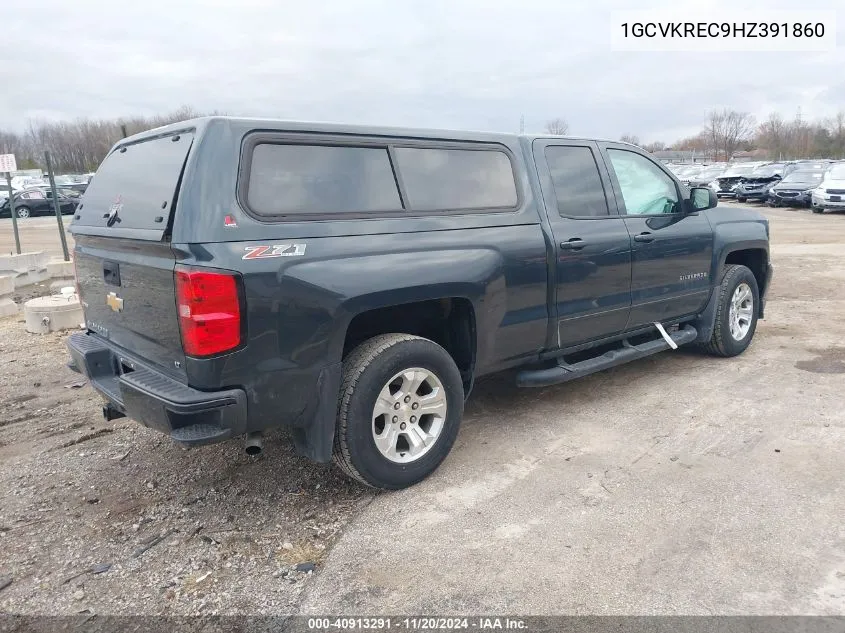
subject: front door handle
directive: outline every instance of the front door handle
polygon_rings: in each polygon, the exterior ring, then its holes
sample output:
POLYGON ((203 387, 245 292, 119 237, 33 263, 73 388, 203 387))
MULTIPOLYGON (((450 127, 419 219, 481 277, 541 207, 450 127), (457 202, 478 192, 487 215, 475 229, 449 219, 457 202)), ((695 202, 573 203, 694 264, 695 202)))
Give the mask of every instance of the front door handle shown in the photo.
POLYGON ((572 238, 568 240, 560 243, 560 248, 563 250, 580 250, 586 246, 586 242, 580 238, 572 238))
POLYGON ((650 233, 644 232, 634 236, 633 241, 646 243, 654 241, 655 237, 650 233))

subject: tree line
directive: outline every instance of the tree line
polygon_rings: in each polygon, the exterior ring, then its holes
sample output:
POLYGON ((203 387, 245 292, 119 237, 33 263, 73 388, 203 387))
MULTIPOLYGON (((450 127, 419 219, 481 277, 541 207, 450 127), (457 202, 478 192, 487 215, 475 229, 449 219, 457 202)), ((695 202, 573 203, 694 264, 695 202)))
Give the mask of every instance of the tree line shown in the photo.
MULTIPOLYGON (((620 140, 638 145, 651 152, 667 149, 692 151, 717 160, 729 160, 739 151, 757 150, 760 158, 779 160, 806 158, 845 158, 845 110, 828 119, 813 121, 804 120, 799 109, 795 117, 788 120, 775 111, 759 124, 750 113, 724 108, 708 112, 700 133, 668 144, 661 141, 643 143, 636 134, 624 134, 620 140)), ((71 121, 31 121, 23 134, 0 130, 0 154, 15 153, 19 169, 46 168, 44 152, 49 149, 56 173, 84 173, 94 171, 113 145, 125 136, 202 115, 191 107, 184 106, 170 113, 148 117, 139 116, 110 119, 94 119, 82 118, 71 121)), ((564 118, 558 117, 547 122, 544 129, 549 134, 566 135, 571 127, 564 118)))
MULTIPOLYGON (((786 160, 808 158, 845 158, 845 109, 830 118, 813 121, 803 119, 800 109, 792 119, 785 119, 779 112, 773 112, 760 124, 750 113, 726 108, 709 111, 701 130, 695 135, 680 139, 670 144, 660 141, 644 143, 635 134, 623 134, 620 140, 637 145, 651 152, 663 150, 685 150, 717 160, 730 161, 738 151, 756 151, 757 157, 770 160, 786 160)), ((548 122, 546 132, 550 134, 567 134, 569 126, 564 119, 558 118, 548 122)))
POLYGON ((31 121, 23 134, 0 130, 0 154, 15 154, 18 169, 30 169, 39 168, 46 171, 44 152, 49 150, 56 173, 85 173, 95 171, 112 146, 123 137, 147 130, 202 115, 190 107, 184 106, 170 113, 148 117, 137 116, 112 119, 92 119, 82 118, 72 121, 49 122, 45 121, 31 121))

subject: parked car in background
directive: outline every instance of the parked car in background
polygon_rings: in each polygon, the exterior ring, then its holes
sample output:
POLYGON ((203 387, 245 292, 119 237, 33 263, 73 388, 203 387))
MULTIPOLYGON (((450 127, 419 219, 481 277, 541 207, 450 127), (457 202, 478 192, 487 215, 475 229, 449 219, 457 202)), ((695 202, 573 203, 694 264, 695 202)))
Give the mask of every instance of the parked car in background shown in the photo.
POLYGON ((683 181, 696 176, 698 174, 705 168, 700 165, 687 165, 678 170, 676 174, 679 179, 683 181))
MULTIPOLYGON (((57 186, 57 192, 63 197, 76 199, 81 197, 82 193, 76 189, 71 188, 67 186, 57 186)), ((39 190, 43 192, 48 199, 52 199, 52 187, 48 184, 40 184, 26 188, 26 190, 39 190)))
POLYGON ((717 186, 713 187, 716 191, 718 197, 732 198, 736 197, 736 190, 742 178, 750 175, 758 165, 756 164, 739 164, 730 166, 712 182, 717 186))
POLYGON ((845 162, 839 162, 831 165, 825 173, 822 181, 817 188, 812 191, 811 196, 811 202, 814 213, 822 213, 826 210, 845 210, 845 162))
MULTIPOLYGON (((53 214, 54 210, 52 198, 52 191, 41 188, 31 188, 15 193, 14 199, 16 216, 22 219, 38 215, 53 214)), ((80 199, 58 191, 61 214, 73 214, 80 199)), ((8 197, 0 207, 0 217, 11 217, 11 206, 8 197)))
POLYGON ((782 175, 784 177, 796 171, 826 171, 834 161, 830 159, 815 159, 813 160, 803 160, 793 161, 785 164, 782 175))
POLYGON ((54 177, 57 187, 60 187, 78 192, 80 194, 84 193, 88 185, 89 178, 84 175, 63 175, 54 177))
POLYGON ((719 183, 715 181, 721 174, 725 172, 725 166, 707 166, 695 175, 682 177, 681 180, 684 184, 690 187, 709 187, 715 191, 719 183))
POLYGON ((823 179, 824 172, 820 170, 801 170, 793 171, 787 175, 776 184, 769 189, 768 202, 770 206, 811 206, 811 191, 820 185, 823 179))
POLYGON ((742 177, 736 191, 736 198, 738 202, 744 202, 750 200, 767 201, 770 188, 776 184, 781 180, 784 167, 784 163, 770 163, 759 166, 746 176, 742 177))

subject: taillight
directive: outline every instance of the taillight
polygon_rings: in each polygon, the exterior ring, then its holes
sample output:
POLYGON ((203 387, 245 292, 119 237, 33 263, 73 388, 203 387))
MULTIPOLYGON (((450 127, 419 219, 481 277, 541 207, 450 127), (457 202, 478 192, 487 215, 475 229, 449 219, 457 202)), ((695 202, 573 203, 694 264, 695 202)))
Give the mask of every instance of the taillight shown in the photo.
POLYGON ((183 348, 188 356, 207 356, 221 353, 236 347, 241 343, 241 319, 237 277, 233 274, 217 272, 185 270, 175 270, 175 284, 178 314, 183 348))

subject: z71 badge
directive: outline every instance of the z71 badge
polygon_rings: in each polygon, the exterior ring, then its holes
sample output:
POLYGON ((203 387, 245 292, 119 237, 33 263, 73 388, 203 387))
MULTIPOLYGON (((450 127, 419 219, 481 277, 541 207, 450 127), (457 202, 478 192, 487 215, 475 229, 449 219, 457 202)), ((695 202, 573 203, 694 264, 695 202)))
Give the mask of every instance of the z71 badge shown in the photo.
POLYGON ((267 245, 245 246, 246 253, 241 259, 248 260, 268 258, 287 257, 301 256, 305 254, 306 244, 302 243, 290 243, 269 246, 267 245))

